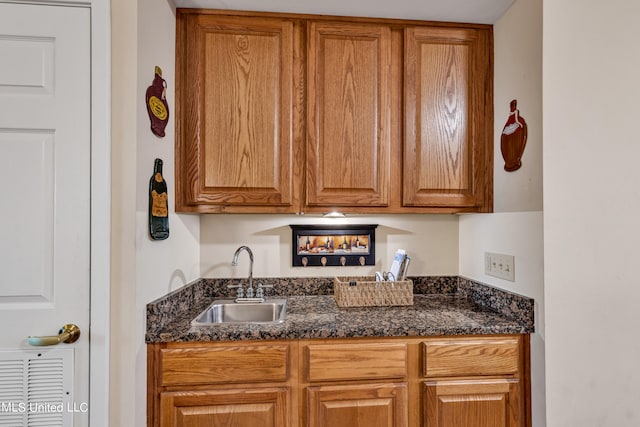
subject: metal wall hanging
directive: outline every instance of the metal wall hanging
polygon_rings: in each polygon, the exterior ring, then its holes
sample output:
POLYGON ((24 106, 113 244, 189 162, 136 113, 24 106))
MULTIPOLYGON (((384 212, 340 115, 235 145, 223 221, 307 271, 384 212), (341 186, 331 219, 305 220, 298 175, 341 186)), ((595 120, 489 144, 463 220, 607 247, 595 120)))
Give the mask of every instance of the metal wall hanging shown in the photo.
POLYGON ((166 82, 162 77, 162 71, 160 67, 156 66, 155 69, 155 75, 152 84, 146 89, 146 105, 151 124, 151 131, 159 137, 165 137, 165 128, 169 119, 169 107, 166 98, 166 92, 167 86, 166 82))
POLYGON ((375 225, 289 225, 292 229, 292 265, 305 267, 310 266, 356 266, 375 265, 375 225))
POLYGON ((523 117, 519 113, 517 106, 517 100, 512 100, 510 104, 510 113, 502 132, 501 137, 501 151, 505 163, 504 170, 510 172, 518 170, 522 166, 521 159, 525 148, 527 137, 527 125, 523 117))

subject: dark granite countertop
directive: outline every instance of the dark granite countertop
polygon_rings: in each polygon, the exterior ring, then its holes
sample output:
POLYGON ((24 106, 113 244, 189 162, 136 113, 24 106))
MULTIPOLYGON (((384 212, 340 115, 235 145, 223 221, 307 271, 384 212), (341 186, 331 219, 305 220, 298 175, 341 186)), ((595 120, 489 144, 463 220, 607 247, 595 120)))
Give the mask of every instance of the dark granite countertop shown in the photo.
POLYGON ((147 305, 147 343, 284 339, 376 337, 505 334, 534 333, 533 300, 457 276, 435 277, 412 277, 414 284, 414 304, 410 306, 386 307, 359 307, 341 308, 336 305, 332 292, 332 278, 256 279, 256 282, 275 285, 269 297, 287 297, 287 314, 285 322, 278 324, 217 325, 192 327, 190 322, 215 299, 228 297, 227 284, 236 283, 238 279, 200 279, 147 305))

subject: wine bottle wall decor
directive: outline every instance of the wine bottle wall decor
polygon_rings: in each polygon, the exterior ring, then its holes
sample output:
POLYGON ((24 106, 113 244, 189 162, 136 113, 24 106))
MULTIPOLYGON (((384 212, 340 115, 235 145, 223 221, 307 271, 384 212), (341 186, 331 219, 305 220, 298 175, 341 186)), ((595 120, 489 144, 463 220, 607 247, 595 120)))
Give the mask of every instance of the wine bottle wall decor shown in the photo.
POLYGON ((502 132, 501 137, 501 151, 505 163, 504 170, 510 172, 518 170, 522 166, 521 159, 525 148, 527 137, 527 125, 524 119, 519 113, 517 106, 517 100, 512 100, 510 104, 510 113, 502 132))
POLYGON ((165 137, 165 128, 169 119, 169 107, 166 98, 166 90, 167 86, 166 82, 162 77, 162 69, 156 65, 154 78, 152 84, 146 89, 146 105, 151 124, 151 131, 159 137, 165 137))
POLYGON ((168 201, 167 186, 162 173, 163 161, 158 158, 155 161, 153 174, 150 180, 149 187, 149 232, 151 240, 163 240, 168 238, 169 234, 169 216, 168 201))

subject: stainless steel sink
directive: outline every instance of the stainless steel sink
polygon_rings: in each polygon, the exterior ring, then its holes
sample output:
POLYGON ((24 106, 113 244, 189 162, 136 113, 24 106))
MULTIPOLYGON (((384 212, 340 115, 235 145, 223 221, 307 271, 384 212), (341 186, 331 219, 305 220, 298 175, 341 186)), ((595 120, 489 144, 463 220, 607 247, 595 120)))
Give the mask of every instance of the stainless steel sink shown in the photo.
POLYGON ((200 326, 216 324, 243 323, 280 323, 284 322, 286 314, 286 299, 271 299, 264 302, 249 302, 237 303, 232 300, 216 300, 193 320, 191 324, 195 326, 200 326))

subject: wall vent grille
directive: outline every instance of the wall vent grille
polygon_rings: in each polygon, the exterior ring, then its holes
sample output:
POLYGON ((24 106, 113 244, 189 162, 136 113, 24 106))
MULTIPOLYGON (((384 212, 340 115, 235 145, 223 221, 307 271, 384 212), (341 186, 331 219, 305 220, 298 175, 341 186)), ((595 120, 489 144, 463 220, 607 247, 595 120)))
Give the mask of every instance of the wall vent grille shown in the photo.
POLYGON ((73 349, 57 349, 0 351, 0 427, 72 427, 73 413, 73 349))

